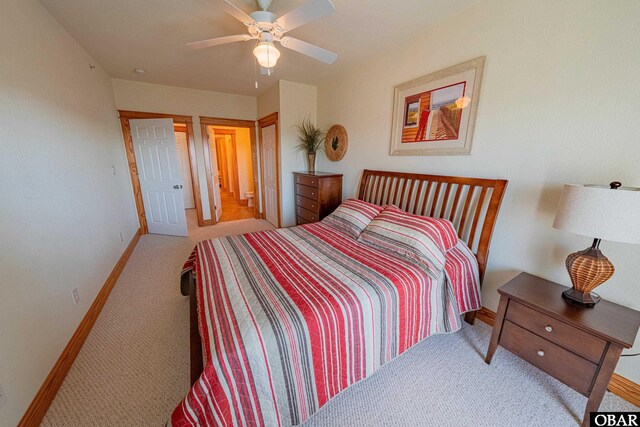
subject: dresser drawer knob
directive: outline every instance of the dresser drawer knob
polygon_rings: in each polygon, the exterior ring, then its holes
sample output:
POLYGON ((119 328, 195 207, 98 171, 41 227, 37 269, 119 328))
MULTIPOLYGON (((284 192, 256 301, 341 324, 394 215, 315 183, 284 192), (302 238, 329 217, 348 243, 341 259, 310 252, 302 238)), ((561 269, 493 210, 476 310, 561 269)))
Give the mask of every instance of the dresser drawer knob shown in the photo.
POLYGON ((542 350, 538 350, 537 354, 542 357, 543 356, 545 355, 545 352, 542 350))
POLYGON ((545 328, 545 331, 550 332, 554 331, 553 330, 553 328, 549 325, 548 324, 545 328))

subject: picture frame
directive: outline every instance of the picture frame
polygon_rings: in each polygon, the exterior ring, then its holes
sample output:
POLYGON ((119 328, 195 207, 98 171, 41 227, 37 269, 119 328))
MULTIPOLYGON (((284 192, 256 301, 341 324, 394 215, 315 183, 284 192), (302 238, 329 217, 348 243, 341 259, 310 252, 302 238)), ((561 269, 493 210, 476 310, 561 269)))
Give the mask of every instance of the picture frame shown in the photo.
POLYGON ((394 103, 390 151, 391 156, 469 155, 471 151, 485 61, 486 57, 482 56, 394 86, 394 103))

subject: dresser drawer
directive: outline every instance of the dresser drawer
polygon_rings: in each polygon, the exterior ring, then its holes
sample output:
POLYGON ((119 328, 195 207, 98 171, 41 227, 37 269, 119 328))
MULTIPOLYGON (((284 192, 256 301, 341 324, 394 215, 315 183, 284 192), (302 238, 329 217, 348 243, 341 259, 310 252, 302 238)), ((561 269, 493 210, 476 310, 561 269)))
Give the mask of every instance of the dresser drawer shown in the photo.
POLYGON ((299 206, 296 207, 296 212, 297 216, 305 219, 311 222, 315 222, 319 220, 319 218, 318 214, 310 211, 299 206))
POLYGON ((319 181, 317 177, 304 175, 296 175, 296 184, 300 184, 312 187, 318 187, 318 183, 319 181))
POLYGON ((318 189, 316 188, 298 184, 296 184, 296 195, 300 195, 312 200, 318 200, 318 189))
POLYGON ((606 345, 605 341, 597 337, 531 308, 511 300, 507 310, 506 319, 542 337, 595 363, 599 363, 606 345))
POLYGON ((297 196, 296 197, 296 205, 304 208, 310 211, 315 213, 319 213, 319 205, 317 201, 315 200, 308 199, 305 197, 299 195, 297 196))
POLYGON ((551 342, 544 339, 505 319, 500 338, 500 345, 526 361, 559 380, 584 395, 588 395, 597 370, 597 365, 551 342))

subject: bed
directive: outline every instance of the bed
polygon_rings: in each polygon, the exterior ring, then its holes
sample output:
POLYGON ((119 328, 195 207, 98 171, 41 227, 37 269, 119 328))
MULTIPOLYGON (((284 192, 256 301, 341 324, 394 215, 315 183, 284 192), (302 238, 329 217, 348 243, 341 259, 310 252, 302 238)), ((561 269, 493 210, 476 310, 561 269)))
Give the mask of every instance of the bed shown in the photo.
POLYGON ((294 227, 221 238, 200 242, 185 265, 181 281, 182 293, 190 296, 191 342, 191 390, 174 411, 168 426, 206 425, 297 425, 305 421, 331 398, 349 386, 368 376, 418 342, 433 334, 455 332, 462 326, 461 315, 471 324, 480 308, 480 285, 486 268, 491 238, 507 182, 502 180, 441 176, 364 170, 357 199, 381 206, 392 205, 412 214, 448 219, 455 227, 460 242, 446 251, 446 260, 441 275, 366 244, 322 222, 294 227))

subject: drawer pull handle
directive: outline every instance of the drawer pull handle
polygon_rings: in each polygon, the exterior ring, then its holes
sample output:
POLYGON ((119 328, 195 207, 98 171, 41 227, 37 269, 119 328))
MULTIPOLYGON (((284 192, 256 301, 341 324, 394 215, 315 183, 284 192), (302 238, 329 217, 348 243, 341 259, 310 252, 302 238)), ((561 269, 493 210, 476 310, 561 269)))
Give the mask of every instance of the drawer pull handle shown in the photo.
POLYGON ((543 357, 545 354, 546 353, 542 350, 540 350, 536 353, 540 356, 543 357))
POLYGON ((545 331, 550 332, 554 331, 553 330, 553 328, 549 325, 548 324, 545 328, 545 331))

